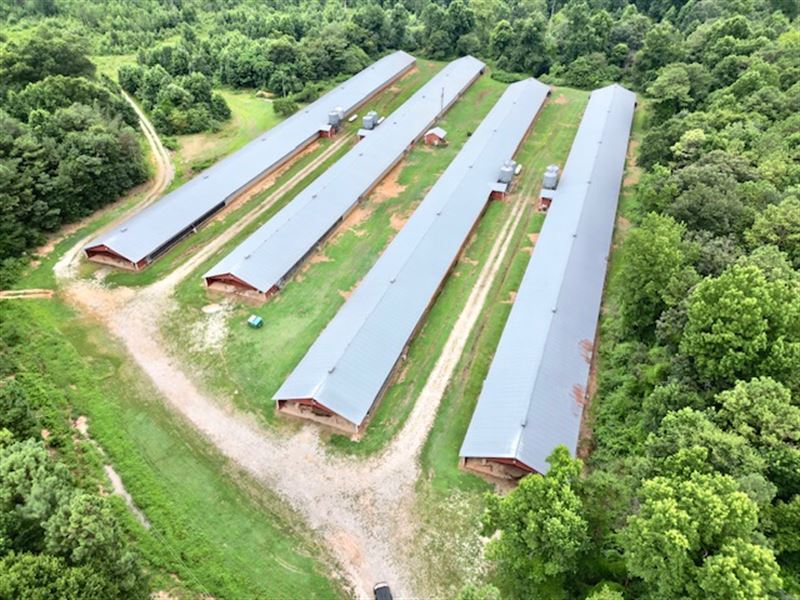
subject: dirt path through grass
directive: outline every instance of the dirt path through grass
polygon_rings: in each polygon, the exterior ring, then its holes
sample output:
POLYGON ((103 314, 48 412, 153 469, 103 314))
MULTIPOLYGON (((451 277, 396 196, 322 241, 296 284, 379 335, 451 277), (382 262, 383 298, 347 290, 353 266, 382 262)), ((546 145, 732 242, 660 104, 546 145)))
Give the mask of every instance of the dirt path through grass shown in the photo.
POLYGON ((383 454, 365 461, 330 455, 322 446, 316 427, 303 426, 295 435, 283 439, 264 429, 249 416, 234 410, 228 402, 204 395, 181 365, 166 351, 159 329, 160 319, 173 308, 172 290, 193 268, 185 266, 147 288, 136 291, 129 288, 109 289, 94 281, 73 280, 65 282, 65 292, 73 303, 102 322, 125 346, 142 371, 152 380, 170 406, 204 434, 223 454, 287 500, 324 539, 359 597, 367 597, 375 580, 389 580, 400 597, 415 595, 408 585, 413 579, 404 568, 403 552, 412 533, 414 485, 420 473, 418 455, 435 416, 438 403, 458 361, 463 345, 478 317, 495 274, 501 264, 525 207, 525 198, 520 198, 508 217, 479 276, 479 280, 405 426, 383 454))
MULTIPOLYGON (((149 184, 149 188, 141 201, 137 203, 132 212, 137 212, 149 205, 162 196, 171 183, 175 175, 175 170, 168 151, 163 145, 153 126, 144 113, 131 96, 122 90, 123 97, 133 108, 139 119, 139 125, 150 147, 155 165, 155 173, 149 184)), ((82 239, 64 254, 54 266, 54 270, 57 280, 64 280, 73 279, 77 274, 78 258, 84 246, 103 231, 111 228, 129 215, 125 214, 122 218, 114 220, 103 229, 96 231, 82 239)), ((62 239, 81 229, 91 221, 96 219, 103 209, 80 221, 63 228, 58 237, 49 241, 46 247, 39 249, 37 253, 43 255, 54 249, 56 244, 62 239)))
POLYGON ((215 445, 223 455, 282 497, 326 543, 338 563, 330 570, 346 578, 356 597, 369 598, 374 582, 388 580, 398 597, 412 597, 421 592, 412 588, 414 580, 408 553, 413 551, 415 485, 420 475, 419 456, 445 389, 452 376, 470 332, 476 324, 498 270, 502 265, 529 200, 526 193, 517 196, 479 273, 478 280, 404 426, 383 453, 365 460, 327 453, 316 427, 307 424, 287 438, 262 428, 253 417, 236 410, 227 398, 216 398, 200 389, 185 366, 168 352, 159 324, 176 306, 173 295, 178 284, 192 273, 200 264, 266 211, 273 203, 347 141, 340 140, 262 203, 166 276, 147 287, 105 287, 99 280, 79 280, 76 267, 85 240, 81 240, 56 263, 54 271, 66 298, 80 310, 101 322, 124 346, 137 365, 164 397, 165 402, 215 445))

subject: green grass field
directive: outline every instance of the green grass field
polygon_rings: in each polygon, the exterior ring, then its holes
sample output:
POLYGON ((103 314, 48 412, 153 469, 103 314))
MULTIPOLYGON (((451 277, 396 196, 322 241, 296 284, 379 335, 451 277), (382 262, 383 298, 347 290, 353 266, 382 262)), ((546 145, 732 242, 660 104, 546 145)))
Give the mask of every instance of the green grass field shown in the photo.
MULTIPOLYGON (((268 422, 274 421, 271 396, 344 301, 345 297, 375 262, 404 219, 408 217, 430 187, 502 92, 504 86, 486 77, 477 82, 451 110, 443 122, 451 140, 449 147, 433 149, 419 145, 410 153, 399 171, 391 175, 354 213, 336 235, 325 243, 316 258, 308 261, 276 297, 262 307, 255 308, 237 303, 228 321, 229 334, 223 348, 189 350, 188 357, 192 364, 199 364, 206 382, 214 391, 235 399, 239 406, 258 413, 268 422), (252 313, 262 316, 266 325, 257 332, 246 327, 245 320, 252 313)), ((202 324, 186 326, 206 319, 200 309, 210 301, 198 280, 186 280, 177 294, 182 311, 171 317, 168 337, 178 340, 175 347, 192 348, 191 331, 202 324)), ((381 422, 373 428, 377 433, 388 428, 389 424, 381 422)))
POLYGON ((256 96, 254 90, 241 90, 223 89, 218 91, 224 98, 232 111, 232 117, 218 131, 176 136, 179 148, 172 154, 176 170, 175 179, 170 189, 174 189, 186 181, 198 172, 203 170, 225 156, 234 152, 282 120, 274 111, 270 100, 256 96))
POLYGON ((89 415, 89 434, 102 446, 138 506, 153 525, 147 530, 130 517, 127 524, 152 574, 156 589, 191 590, 194 597, 245 598, 337 598, 345 596, 338 584, 328 579, 326 555, 281 502, 232 466, 162 404, 142 374, 134 369, 122 350, 94 323, 80 318, 58 300, 17 303, 13 317, 27 339, 21 361, 31 369, 46 372, 49 380, 65 397, 58 405, 71 407, 71 417, 89 415))

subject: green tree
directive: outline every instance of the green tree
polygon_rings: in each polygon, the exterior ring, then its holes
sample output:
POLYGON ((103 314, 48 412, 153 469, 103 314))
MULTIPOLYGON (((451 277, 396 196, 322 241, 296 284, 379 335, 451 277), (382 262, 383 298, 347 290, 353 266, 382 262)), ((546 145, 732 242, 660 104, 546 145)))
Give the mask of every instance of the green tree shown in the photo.
POLYGON ((684 227, 670 217, 651 213, 644 217, 640 226, 630 232, 625 242, 625 252, 619 275, 620 279, 625 282, 620 294, 620 310, 623 322, 628 330, 641 333, 652 332, 656 321, 662 312, 677 300, 675 287, 685 279, 689 263, 683 239, 684 227))
POLYGON ((780 496, 787 499, 800 491, 800 408, 794 403, 789 389, 766 376, 745 382, 739 382, 732 388, 717 395, 716 400, 720 406, 716 418, 720 426, 745 438, 760 451, 767 464, 767 475, 778 487, 780 496))
POLYGON ((691 82, 685 65, 677 63, 663 67, 653 83, 647 88, 647 92, 653 99, 654 117, 660 122, 665 120, 679 111, 692 105, 691 88, 691 82))
POLYGON ((714 581, 719 581, 723 573, 747 574, 748 581, 727 581, 721 597, 733 599, 747 597, 736 594, 737 585, 746 585, 748 589, 764 592, 757 598, 767 598, 780 587, 777 564, 771 552, 749 542, 758 523, 758 510, 756 504, 740 491, 732 478, 717 474, 694 474, 688 479, 659 477, 646 481, 641 490, 639 512, 632 516, 620 537, 629 574, 643 580, 648 597, 660 599, 684 598, 697 599, 707 598, 709 591, 704 588, 714 581))
POLYGON ((29 437, 36 433, 38 419, 35 412, 31 406, 31 401, 24 387, 15 378, 0 382, 0 428, 6 428, 20 438, 29 437))
POLYGON ((456 597, 456 600, 501 600, 501 595, 499 590, 492 585, 486 585, 480 586, 466 585, 459 593, 456 597))
POLYGON ((764 471, 765 463, 750 444, 748 438, 720 428, 703 413, 689 408, 685 408, 666 415, 658 429, 648 437, 645 448, 646 455, 650 461, 647 470, 649 476, 668 476, 672 474, 688 477, 693 473, 701 473, 712 474, 716 472, 732 476, 737 479, 764 471))
POLYGON ((24 37, 19 41, 11 41, 0 48, 0 92, 10 89, 19 89, 30 83, 36 82, 50 75, 58 75, 82 77, 93 77, 96 66, 87 58, 88 50, 87 40, 72 34, 39 26, 29 37, 24 37))
POLYGON ((636 54, 634 58, 634 74, 639 84, 644 85, 655 79, 660 68, 668 64, 681 61, 684 57, 684 48, 680 34, 669 22, 662 22, 648 31, 644 38, 643 46, 636 54))
POLYGON ((63 464, 54 461, 42 444, 31 439, 11 444, 0 448, 0 551, 9 549, 38 551, 42 546, 44 535, 44 524, 65 500, 71 489, 68 472, 63 464))
POLYGON ((88 566, 105 575, 110 595, 114 597, 137 598, 149 598, 147 583, 135 554, 129 549, 107 499, 94 495, 78 493, 72 496, 71 501, 63 503, 47 522, 45 543, 48 553, 61 557, 71 566, 88 566))
POLYGON ((790 196, 785 199, 778 204, 767 207, 765 211, 756 216, 755 221, 745 235, 747 241, 753 247, 767 244, 776 246, 789 256, 794 267, 800 270, 800 199, 790 196))
POLYGON ((757 600, 770 600, 782 589, 782 581, 779 574, 780 570, 773 553, 770 549, 740 539, 736 539, 723 546, 718 553, 706 559, 697 574, 697 587, 702 591, 694 596, 706 598, 711 596, 725 600, 736 600, 742 598, 757 600))
POLYGON ((800 359, 800 296, 795 285, 781 280, 771 281, 756 267, 736 264, 717 277, 706 279, 696 286, 688 298, 686 330, 680 342, 680 351, 692 360, 695 369, 701 380, 721 389, 740 379, 748 379, 761 375, 770 375, 794 387, 800 381, 795 367, 800 359))
POLYGON ((505 497, 487 495, 488 506, 484 519, 484 534, 490 536, 499 531, 499 537, 490 541, 487 547, 487 557, 496 563, 506 589, 513 597, 529 597, 532 590, 557 589, 563 585, 563 577, 577 568, 579 556, 586 548, 588 540, 587 523, 583 515, 582 503, 574 488, 581 472, 581 462, 571 458, 566 448, 561 446, 554 450, 548 460, 550 467, 546 475, 533 475, 523 478, 517 488, 505 497))
POLYGON ((779 501, 767 511, 765 528, 774 544, 776 551, 784 560, 789 559, 794 568, 800 567, 800 496, 795 495, 789 502, 779 501))
POLYGON ((299 108, 298 104, 290 98, 277 98, 272 101, 273 109, 276 115, 283 117, 287 117, 296 112, 299 108))
POLYGON ((104 594, 108 591, 102 576, 85 567, 79 568, 71 567, 59 558, 43 554, 11 553, 0 559, 0 599, 7 600, 93 600, 99 598, 113 598, 104 594))
POLYGON ((600 586, 586 597, 586 600, 625 600, 622 592, 608 584, 600 586))

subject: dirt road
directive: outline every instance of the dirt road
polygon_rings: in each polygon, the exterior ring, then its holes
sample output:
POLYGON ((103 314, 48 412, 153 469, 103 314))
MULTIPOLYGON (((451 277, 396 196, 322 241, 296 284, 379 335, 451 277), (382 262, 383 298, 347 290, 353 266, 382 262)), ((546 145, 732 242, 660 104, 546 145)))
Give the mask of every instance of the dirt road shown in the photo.
MULTIPOLYGON (((173 296, 176 286, 201 263, 278 198, 279 189, 257 209, 207 245, 169 275, 146 288, 134 290, 122 287, 107 289, 100 282, 79 280, 74 277, 82 243, 73 247, 54 268, 67 297, 83 311, 96 317, 123 343, 132 358, 162 394, 166 403, 212 442, 221 453, 285 499, 328 546, 357 597, 367 598, 375 581, 389 580, 398 597, 413 597, 423 591, 412 589, 413 576, 402 557, 402 545, 413 533, 413 488, 420 474, 419 453, 433 423, 440 400, 456 366, 469 333, 475 325, 494 278, 505 257, 527 202, 523 194, 517 199, 479 275, 477 283, 403 429, 382 454, 363 461, 327 454, 314 425, 306 425, 291 437, 281 437, 262 428, 251 416, 235 411, 228 399, 211 397, 201 391, 178 360, 169 354, 161 337, 160 323, 175 307, 173 296)), ((334 152, 334 145, 325 154, 334 152)))
MULTIPOLYGON (((173 180, 175 172, 169 153, 162 143, 150 121, 131 97, 123 91, 122 95, 133 108, 139 119, 139 125, 151 149, 155 168, 155 172, 142 199, 131 212, 137 212, 162 196, 173 180)), ((77 272, 78 260, 84 246, 103 231, 111 228, 130 215, 127 214, 109 224, 104 228, 89 235, 82 239, 66 252, 59 260, 53 268, 57 279, 64 281, 74 278, 77 272)), ((63 229, 58 237, 49 241, 47 245, 39 250, 38 254, 45 254, 53 249, 59 240, 80 229, 90 221, 98 217, 102 210, 81 221, 73 224, 63 229)))
POLYGON ((44 298, 48 299, 52 297, 54 293, 54 291, 50 289, 23 289, 21 290, 10 290, 0 291, 0 299, 31 299, 44 298))

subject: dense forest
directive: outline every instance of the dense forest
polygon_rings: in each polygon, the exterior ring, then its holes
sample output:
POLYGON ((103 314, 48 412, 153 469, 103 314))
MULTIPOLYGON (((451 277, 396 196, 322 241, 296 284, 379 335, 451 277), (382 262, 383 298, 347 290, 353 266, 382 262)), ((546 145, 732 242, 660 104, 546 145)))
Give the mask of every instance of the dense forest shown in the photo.
MULTIPOLYGON (((460 600, 508 598, 686 598, 765 599, 800 595, 800 163, 800 29, 797 0, 522 0, 246 2, 219 0, 0 0, 0 16, 6 23, 0 49, 0 257, 6 284, 28 251, 59 226, 91 213, 146 177, 147 168, 135 131, 136 115, 120 95, 118 84, 137 98, 163 134, 211 130, 231 116, 218 87, 262 90, 282 100, 273 104, 283 115, 392 48, 439 60, 472 53, 489 62, 494 78, 508 82, 531 74, 552 83, 588 89, 616 80, 639 92, 646 121, 637 161, 642 174, 630 199, 629 223, 622 222, 602 319, 598 386, 589 415, 594 435, 583 462, 555 450, 548 476, 526 477, 512 494, 490 497, 483 525, 493 569, 484 585, 466 586, 460 600), (115 82, 97 75, 91 56, 129 55, 115 82)), ((140 597, 145 583, 118 525, 100 499, 69 477, 56 437, 41 439, 46 420, 43 374, 15 373, 13 328, 0 328, 0 579, 0 599, 37 582, 51 590, 80 590, 64 597, 140 597), (109 538, 93 538, 99 521, 109 538)))

